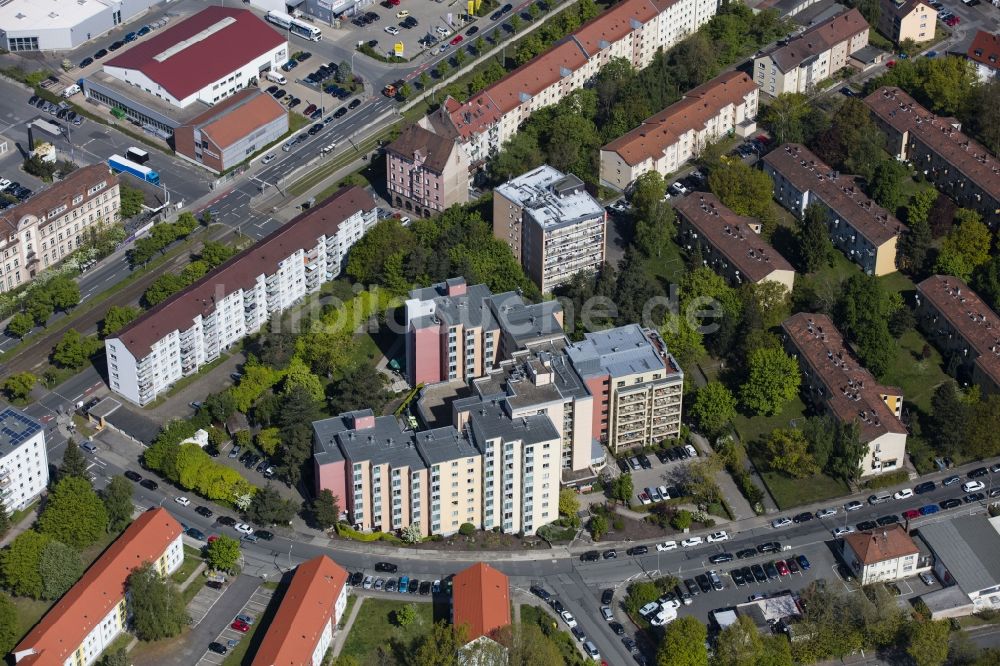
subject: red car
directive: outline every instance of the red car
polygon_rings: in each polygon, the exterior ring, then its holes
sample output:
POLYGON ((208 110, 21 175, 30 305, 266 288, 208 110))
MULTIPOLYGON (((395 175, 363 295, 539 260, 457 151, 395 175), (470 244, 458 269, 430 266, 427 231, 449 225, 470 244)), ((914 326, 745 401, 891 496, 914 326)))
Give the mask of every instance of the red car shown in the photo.
POLYGON ((891 61, 886 62, 886 67, 891 69, 892 68, 894 67, 896 63, 894 60, 889 60, 891 61))
POLYGON ((231 628, 244 633, 248 632, 251 626, 245 622, 241 620, 236 620, 231 624, 231 628))
POLYGON ((789 576, 790 572, 785 562, 780 560, 775 563, 775 565, 781 577, 782 576, 789 576))
POLYGON ((456 35, 450 42, 451 45, 456 45, 462 42, 464 38, 462 35, 456 35))
POLYGON ((906 511, 902 514, 904 519, 910 520, 918 518, 922 515, 918 509, 912 509, 906 511))
POLYGON ((956 16, 952 16, 944 22, 950 27, 953 27, 960 23, 960 17, 956 16))
POLYGON ((400 4, 400 0, 389 0, 392 7, 393 6, 399 6, 400 4))

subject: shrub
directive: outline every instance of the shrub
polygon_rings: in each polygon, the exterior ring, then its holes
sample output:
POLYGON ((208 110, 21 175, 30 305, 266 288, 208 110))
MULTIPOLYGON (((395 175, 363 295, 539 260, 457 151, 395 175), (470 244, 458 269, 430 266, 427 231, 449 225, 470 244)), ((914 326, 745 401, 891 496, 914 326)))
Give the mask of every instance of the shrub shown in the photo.
POLYGON ((676 529, 680 531, 688 529, 691 525, 693 521, 693 517, 690 511, 682 509, 676 513, 671 520, 671 525, 676 529))
POLYGON ((905 470, 898 470, 874 477, 866 481, 863 486, 870 489, 879 489, 895 486, 909 481, 909 473, 905 470))
POLYGON ((459 534, 466 537, 471 536, 475 533, 475 526, 470 523, 463 523, 459 529, 459 534))

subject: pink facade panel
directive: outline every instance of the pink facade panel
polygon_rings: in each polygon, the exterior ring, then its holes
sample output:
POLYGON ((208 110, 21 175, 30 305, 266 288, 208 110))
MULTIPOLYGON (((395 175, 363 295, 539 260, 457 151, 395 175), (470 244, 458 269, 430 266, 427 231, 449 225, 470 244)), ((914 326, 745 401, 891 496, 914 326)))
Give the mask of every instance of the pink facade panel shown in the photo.
POLYGON ((344 461, 323 464, 315 463, 316 492, 318 493, 323 490, 330 490, 335 497, 339 498, 340 507, 347 508, 346 503, 352 498, 348 496, 346 490, 346 478, 345 465, 344 461))
POLYGON ((414 385, 422 383, 436 383, 442 381, 441 364, 441 337, 437 328, 433 327, 427 327, 411 330, 409 334, 411 341, 412 353, 409 358, 411 365, 410 372, 411 380, 414 385))
POLYGON ((587 377, 584 382, 588 390, 593 397, 592 428, 592 437, 603 439, 606 437, 607 423, 602 423, 602 418, 607 418, 608 403, 608 394, 609 388, 604 383, 610 378, 606 375, 587 377))

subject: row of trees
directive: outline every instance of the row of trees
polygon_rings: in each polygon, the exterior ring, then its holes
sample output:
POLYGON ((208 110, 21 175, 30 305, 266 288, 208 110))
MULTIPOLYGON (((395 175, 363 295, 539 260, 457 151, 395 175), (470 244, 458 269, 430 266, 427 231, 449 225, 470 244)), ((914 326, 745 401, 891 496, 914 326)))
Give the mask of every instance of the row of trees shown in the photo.
MULTIPOLYGON (((182 270, 180 274, 168 273, 161 276, 151 284, 143 295, 142 300, 147 307, 153 307, 166 299, 173 294, 187 287, 206 275, 210 271, 223 263, 235 254, 235 249, 221 243, 213 241, 206 241, 198 254, 191 256, 191 261, 182 270)), ((169 238, 172 234, 165 234, 165 238, 169 238)), ((157 225, 154 229, 158 229, 161 225, 157 225)), ((140 242, 148 239, 141 239, 140 242)))
POLYGON ((67 312, 80 303, 81 296, 78 284, 70 276, 58 275, 34 286, 22 301, 21 310, 8 321, 6 332, 15 337, 23 338, 36 326, 43 326, 56 311, 67 312))
POLYGON ((191 234, 198 226, 198 220, 188 211, 178 216, 177 220, 171 223, 164 223, 156 224, 149 235, 136 241, 133 247, 128 253, 130 263, 134 266, 140 266, 146 264, 159 253, 164 252, 169 245, 175 241, 191 234))

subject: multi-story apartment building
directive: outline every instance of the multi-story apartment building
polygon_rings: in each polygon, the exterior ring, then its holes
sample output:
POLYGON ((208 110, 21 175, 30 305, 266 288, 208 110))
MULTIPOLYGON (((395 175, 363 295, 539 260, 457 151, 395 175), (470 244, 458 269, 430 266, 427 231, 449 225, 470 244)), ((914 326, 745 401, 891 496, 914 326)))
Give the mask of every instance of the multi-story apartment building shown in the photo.
POLYGON ((45 188, 29 199, 0 213, 0 257, 0 292, 11 290, 25 284, 46 269, 59 263, 83 245, 91 234, 119 220, 120 199, 118 179, 105 164, 96 164, 75 170, 64 179, 45 188))
POLYGON ((716 12, 718 0, 623 0, 581 27, 546 51, 463 103, 448 97, 439 109, 422 120, 424 126, 458 141, 466 151, 471 168, 478 168, 490 154, 497 152, 527 118, 538 109, 555 104, 588 81, 612 58, 623 57, 638 69, 648 65, 657 51, 667 49, 708 21, 716 12))
POLYGON ((600 152, 600 178, 602 184, 623 191, 639 176, 651 170, 665 176, 676 171, 687 161, 699 155, 707 144, 732 132, 744 136, 755 130, 758 101, 758 87, 747 74, 737 71, 728 72, 685 93, 682 99, 647 119, 638 127, 605 145, 600 152))
POLYGON ((646 445, 679 436, 683 385, 683 372, 657 332, 634 324, 586 335, 583 341, 569 345, 565 352, 593 398, 592 434, 616 453, 628 448, 646 445))
POLYGON ((918 565, 919 549, 902 525, 894 524, 886 528, 849 534, 844 537, 842 551, 846 563, 856 576, 861 585, 871 585, 876 583, 893 581, 912 577, 915 573, 918 565))
POLYGON ((316 207, 308 210, 190 286, 161 303, 105 341, 110 389, 137 405, 146 405, 181 377, 190 375, 247 335, 260 329, 267 321, 339 275, 349 249, 377 220, 372 196, 357 186, 343 189, 316 207))
POLYGON ((761 228, 759 221, 754 218, 738 215, 722 203, 713 193, 695 192, 673 204, 679 220, 679 240, 690 252, 700 246, 703 258, 711 268, 722 275, 733 284, 741 284, 744 280, 754 284, 765 281, 776 282, 783 285, 790 295, 793 288, 795 271, 788 261, 760 236, 761 228))
POLYGON ((928 41, 934 38, 938 11, 921 0, 880 0, 881 9, 878 21, 878 30, 896 44, 909 40, 919 43, 928 41))
POLYGON ((579 271, 596 272, 605 260, 606 226, 606 213, 602 205, 586 192, 583 181, 571 174, 567 175, 548 165, 543 165, 495 188, 493 199, 493 232, 496 237, 506 242, 531 279, 546 293, 567 282, 579 271))
POLYGON ((867 96, 865 101, 888 140, 887 150, 899 159, 908 161, 940 190, 952 198, 960 206, 976 210, 990 227, 995 229, 1000 221, 1000 161, 984 147, 961 131, 961 124, 956 119, 938 117, 924 108, 901 89, 894 87, 882 87, 867 96))
POLYGON ((983 30, 978 30, 965 55, 975 66, 977 76, 981 82, 986 83, 1000 76, 1000 35, 983 30))
POLYGON ((0 509, 5 510, 9 515, 30 505, 45 489, 49 480, 49 471, 44 431, 44 425, 11 406, 0 411, 0 509))
POLYGON ((347 605, 347 571, 324 554, 298 565, 275 615, 266 628, 266 634, 253 659, 252 666, 321 666, 334 638, 337 627, 347 605))
POLYGON ((465 152, 453 139, 429 131, 418 125, 409 125, 397 139, 385 147, 386 163, 386 184, 394 206, 427 217, 436 212, 440 212, 453 205, 465 203, 469 200, 469 167, 465 152))
POLYGON ((406 303, 406 356, 409 381, 414 385, 480 377, 500 359, 507 358, 515 351, 562 337, 562 310, 557 300, 528 305, 514 292, 494 295, 485 285, 468 286, 460 276, 422 289, 414 289, 406 303))
POLYGON ((754 58, 754 80, 762 91, 772 96, 797 92, 802 93, 812 90, 816 84, 828 78, 847 65, 850 55, 867 46, 869 37, 869 25, 857 8, 832 17, 787 40, 783 40, 754 58))
POLYGON ((917 284, 917 316, 920 327, 948 359, 957 359, 957 367, 986 393, 1000 393, 1000 317, 962 280, 954 276, 934 275, 917 284))
POLYGON ((853 176, 841 174, 824 163, 813 153, 800 144, 784 144, 762 157, 762 169, 774 180, 774 197, 783 206, 801 219, 810 205, 817 204, 822 208, 833 245, 870 275, 882 276, 896 271, 897 241, 906 228, 891 212, 878 205, 863 192, 853 176))
POLYGON ((127 591, 127 580, 134 569, 148 563, 162 576, 167 576, 181 566, 184 556, 181 525, 164 508, 153 508, 140 515, 100 556, 86 571, 80 579, 41 619, 13 650, 14 663, 24 666, 89 666, 126 630, 131 616, 127 591))
POLYGON ((860 463, 862 477, 900 469, 904 462, 907 431, 901 420, 903 396, 900 388, 880 385, 871 373, 860 364, 845 343, 841 334, 829 317, 822 314, 798 313, 783 322, 782 326, 788 351, 797 358, 803 375, 802 392, 806 398, 843 424, 858 424, 860 442, 868 447, 860 463))

